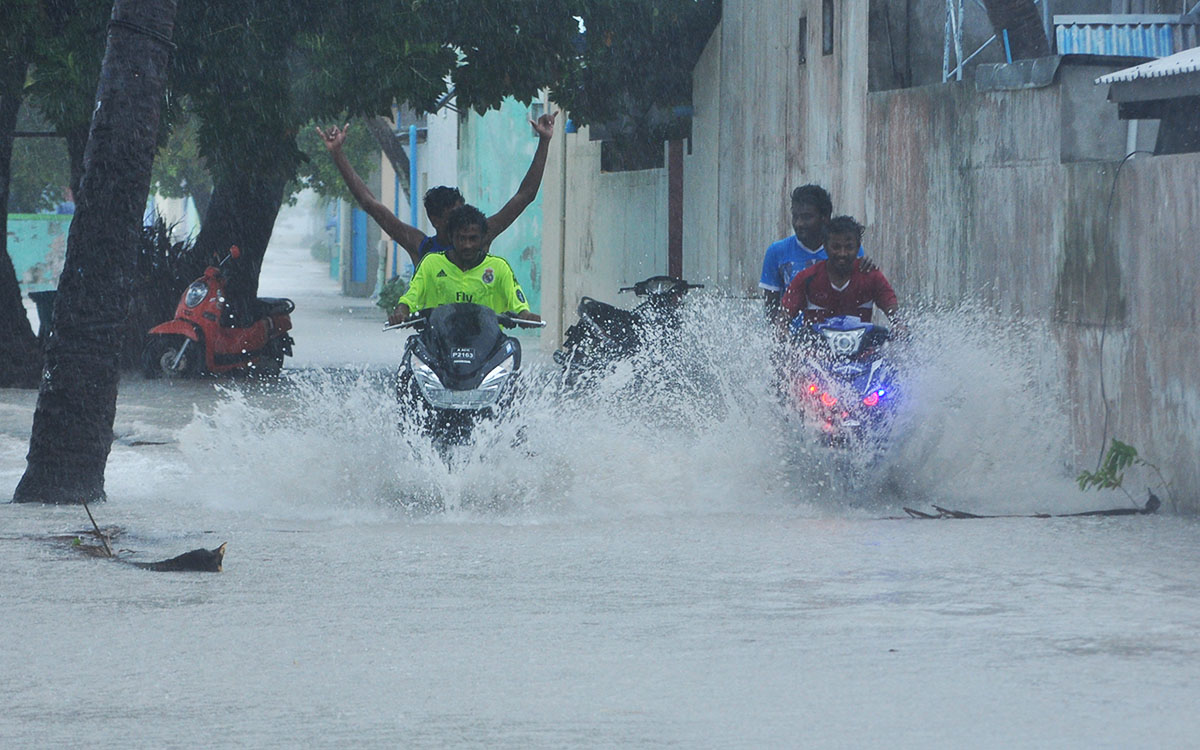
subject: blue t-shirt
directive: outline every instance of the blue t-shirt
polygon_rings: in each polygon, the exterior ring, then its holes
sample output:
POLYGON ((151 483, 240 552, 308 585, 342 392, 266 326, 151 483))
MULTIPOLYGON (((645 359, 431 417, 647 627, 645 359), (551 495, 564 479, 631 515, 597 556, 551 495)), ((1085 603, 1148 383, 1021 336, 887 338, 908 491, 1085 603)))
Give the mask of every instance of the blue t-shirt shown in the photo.
POLYGON ((417 254, 418 262, 427 255, 439 252, 444 253, 451 249, 451 246, 444 246, 439 244, 435 235, 431 236, 426 236, 419 245, 417 254))
MULTIPOLYGON (((810 250, 793 234, 770 245, 764 257, 763 267, 759 287, 765 290, 782 294, 787 288, 794 276, 806 268, 828 257, 823 245, 815 250, 810 250)), ((864 250, 860 245, 857 257, 864 257, 864 250)))

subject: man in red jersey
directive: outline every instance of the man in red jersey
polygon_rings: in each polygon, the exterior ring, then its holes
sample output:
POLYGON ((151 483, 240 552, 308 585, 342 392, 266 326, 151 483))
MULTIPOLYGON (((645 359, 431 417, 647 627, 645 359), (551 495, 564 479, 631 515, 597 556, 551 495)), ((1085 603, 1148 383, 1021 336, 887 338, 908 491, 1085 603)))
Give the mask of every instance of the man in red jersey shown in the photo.
POLYGON ((876 269, 866 272, 862 271, 857 257, 864 228, 851 216, 838 216, 829 221, 825 246, 829 259, 815 264, 794 276, 781 300, 781 306, 785 312, 785 325, 798 315, 803 314, 805 323, 818 322, 831 317, 849 315, 856 316, 865 322, 870 322, 873 309, 879 306, 897 328, 900 324, 896 317, 898 306, 896 294, 882 272, 876 269))

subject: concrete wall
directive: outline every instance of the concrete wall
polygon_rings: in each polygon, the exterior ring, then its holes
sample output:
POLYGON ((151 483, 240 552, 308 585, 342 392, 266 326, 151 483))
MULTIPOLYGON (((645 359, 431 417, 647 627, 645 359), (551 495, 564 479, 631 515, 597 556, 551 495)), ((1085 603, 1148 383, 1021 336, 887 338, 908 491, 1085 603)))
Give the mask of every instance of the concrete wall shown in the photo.
POLYGON ((566 327, 575 321, 578 301, 584 295, 612 303, 629 302, 618 298, 617 289, 651 275, 667 273, 667 175, 665 169, 609 173, 599 172, 601 143, 588 140, 586 128, 575 134, 563 134, 564 119, 559 117, 543 184, 542 284, 542 310, 548 324, 541 337, 543 348, 556 348, 566 327))
MULTIPOLYGON (((685 277, 711 283, 732 295, 754 295, 766 244, 788 233, 788 191, 803 182, 820 182, 833 193, 835 213, 851 213, 867 224, 866 246, 908 303, 923 299, 950 304, 969 298, 991 305, 1002 316, 1034 318, 1052 324, 1057 332, 1057 360, 1071 396, 1072 437, 1080 465, 1091 465, 1104 435, 1125 439, 1164 467, 1181 502, 1200 510, 1200 352, 1195 344, 1200 308, 1200 268, 1193 262, 1195 229, 1200 223, 1200 155, 1132 158, 1123 165, 1115 191, 1114 178, 1126 148, 1127 126, 1091 80, 1111 68, 1062 67, 1052 86, 1017 91, 979 92, 971 81, 888 91, 868 91, 867 0, 836 2, 834 54, 821 55, 821 0, 725 0, 723 18, 695 68, 691 154, 685 160, 685 277), (798 63, 800 16, 808 17, 807 63, 798 63)), ((568 136, 568 178, 554 200, 565 196, 566 234, 547 231, 543 249, 548 279, 562 267, 562 318, 570 324, 579 293, 602 297, 611 276, 635 260, 615 233, 634 225, 655 258, 665 257, 665 170, 617 175, 599 174, 598 145, 568 136)), ((561 209, 547 194, 547 216, 561 209)))
MULTIPOLYGON (((459 150, 459 187, 467 201, 481 209, 487 215, 493 215, 513 196, 528 170, 538 144, 538 138, 528 123, 533 113, 530 106, 509 98, 503 101, 500 109, 481 116, 472 112, 462 122, 459 150)), ((541 193, 511 226, 492 243, 489 251, 508 260, 534 311, 541 311, 542 270, 541 266, 542 198, 541 193)), ((544 111, 544 103, 539 103, 538 114, 544 111)))
MULTIPOLYGON (((446 107, 425 118, 426 130, 423 139, 418 143, 416 192, 418 197, 417 215, 412 216, 409 192, 403 189, 403 184, 398 184, 395 173, 386 157, 380 157, 380 200, 406 222, 429 234, 433 232, 421 200, 428 189, 439 185, 458 186, 458 151, 459 115, 446 107)), ((384 273, 388 278, 398 274, 410 279, 414 269, 406 252, 393 241, 383 237, 384 273)))
MULTIPOLYGON (((1055 86, 1029 91, 981 94, 968 87, 930 87, 869 95, 869 140, 879 148, 867 164, 869 247, 908 298, 952 303, 969 297, 990 305, 1003 315, 1044 320, 1056 325, 1060 367, 1071 398, 1072 436, 1079 459, 1092 459, 1104 437, 1120 437, 1168 468, 1179 496, 1194 506, 1200 495, 1200 472, 1194 458, 1200 447, 1200 362, 1194 325, 1200 315, 1200 273, 1189 260, 1194 254, 1193 234, 1200 221, 1200 155, 1134 158, 1124 164, 1114 187, 1123 147, 1110 136, 1096 136, 1090 159, 1083 159, 1078 123, 1081 91, 1103 98, 1104 89, 1055 86)), ((1092 125, 1105 119, 1119 132, 1114 106, 1095 113, 1092 125)))
POLYGON ((71 215, 49 214, 9 214, 7 250, 23 293, 56 289, 59 275, 64 264, 71 215))
MULTIPOLYGON (((1194 261, 1196 228, 1200 226, 1200 153, 1176 156, 1135 158, 1121 168, 1112 215, 1100 215, 1094 223, 1095 244, 1068 244, 1057 284, 1064 296, 1075 293, 1058 306, 1079 314, 1060 341, 1074 401, 1074 438, 1081 455, 1094 456, 1104 431, 1103 417, 1110 416, 1107 434, 1128 441, 1164 469, 1180 498, 1193 510, 1200 510, 1200 352, 1197 346, 1197 325, 1200 321, 1200 271, 1194 261), (1082 290, 1104 288, 1106 281, 1110 293, 1095 292, 1090 307, 1071 306, 1082 290), (1110 302, 1109 324, 1104 326, 1103 301, 1110 302)), ((1108 168, 1101 178, 1103 191, 1111 185, 1114 170, 1108 168)))
MULTIPOLYGON (((728 274, 718 277, 734 293, 755 295, 764 251, 769 243, 790 233, 790 191, 808 181, 823 184, 833 195, 835 213, 862 215, 865 198, 867 55, 867 1, 834 3, 834 52, 822 54, 822 3, 818 0, 773 0, 769 2, 726 0, 722 22, 698 66, 694 86, 696 101, 714 101, 720 112, 712 117, 720 126, 693 130, 693 158, 704 153, 717 160, 716 177, 718 213, 698 233, 717 238, 716 252, 729 254, 723 262, 728 274), (802 16, 807 19, 806 62, 800 63, 798 32, 802 16), (720 44, 719 59, 713 62, 713 44, 720 44), (718 78, 700 78, 715 73, 718 78)), ((685 202, 705 194, 711 174, 685 172, 685 202)))

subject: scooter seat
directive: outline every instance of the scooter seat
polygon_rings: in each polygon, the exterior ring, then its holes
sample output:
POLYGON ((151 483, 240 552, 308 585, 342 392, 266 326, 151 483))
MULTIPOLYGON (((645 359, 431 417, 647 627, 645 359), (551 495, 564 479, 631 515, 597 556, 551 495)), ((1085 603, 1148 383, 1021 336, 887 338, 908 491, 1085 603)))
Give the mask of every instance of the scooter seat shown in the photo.
POLYGON ((267 298, 259 297, 258 301, 260 308, 264 310, 266 315, 289 314, 295 309, 293 301, 287 298, 267 298))

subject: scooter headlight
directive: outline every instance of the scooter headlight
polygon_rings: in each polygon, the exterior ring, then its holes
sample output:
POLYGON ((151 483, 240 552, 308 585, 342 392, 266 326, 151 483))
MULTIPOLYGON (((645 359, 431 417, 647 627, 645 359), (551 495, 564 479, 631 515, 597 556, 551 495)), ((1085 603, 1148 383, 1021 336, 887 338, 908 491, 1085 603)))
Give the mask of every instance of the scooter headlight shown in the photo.
POLYGON ((208 286, 204 281, 198 280, 192 283, 187 289, 184 299, 185 305, 189 308, 194 308, 200 304, 207 296, 209 291, 208 286))
POLYGON ((445 390, 440 380, 434 371, 418 358, 414 356, 411 361, 413 376, 421 390, 427 392, 430 390, 445 390))
POLYGON ((827 340, 830 350, 837 356, 849 356, 858 352, 864 337, 866 329, 861 328, 847 331, 839 331, 823 330, 822 334, 827 340))
POLYGON ((514 356, 509 356, 487 374, 480 383, 479 389, 486 391, 494 391, 498 393, 511 376, 513 371, 514 360, 514 356))
POLYGON ((443 409, 477 410, 493 406, 499 399, 508 380, 513 375, 514 357, 510 356, 489 372, 483 379, 478 388, 467 390, 450 390, 445 388, 433 371, 416 357, 412 358, 412 371, 414 379, 427 402, 433 407, 443 409))

